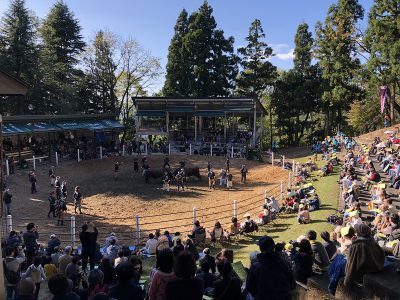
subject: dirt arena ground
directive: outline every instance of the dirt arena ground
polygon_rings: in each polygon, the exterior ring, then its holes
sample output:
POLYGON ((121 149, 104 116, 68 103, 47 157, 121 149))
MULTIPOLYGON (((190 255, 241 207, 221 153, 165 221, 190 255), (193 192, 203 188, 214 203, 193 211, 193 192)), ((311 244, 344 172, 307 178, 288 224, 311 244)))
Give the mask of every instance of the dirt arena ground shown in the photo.
MULTIPOLYGON (((215 191, 209 190, 206 175, 207 160, 211 160, 216 174, 225 166, 225 159, 221 157, 183 156, 171 156, 171 167, 177 167, 180 160, 184 159, 187 167, 199 166, 203 180, 189 179, 189 189, 179 193, 173 184, 170 196, 161 190, 161 180, 152 179, 147 185, 140 173, 133 173, 133 157, 116 157, 79 162, 62 162, 56 169, 56 174, 68 182, 68 210, 64 226, 56 226, 56 219, 46 217, 49 207, 47 199, 51 190, 48 175, 48 163, 37 168, 37 180, 38 194, 30 195, 30 184, 28 180, 28 170, 16 170, 16 174, 10 176, 8 184, 13 194, 12 210, 14 230, 22 230, 28 222, 33 221, 39 226, 40 240, 44 243, 53 232, 59 235, 62 241, 71 241, 69 216, 75 215, 72 200, 73 189, 75 185, 80 185, 83 196, 83 215, 76 215, 77 234, 84 221, 91 220, 96 223, 103 238, 113 230, 127 243, 134 244, 136 221, 136 215, 140 215, 142 237, 159 227, 163 231, 168 228, 171 232, 180 231, 184 232, 191 229, 193 208, 197 208, 197 217, 207 229, 211 230, 214 223, 218 220, 227 228, 233 213, 233 201, 238 200, 238 217, 249 211, 255 216, 261 211, 264 190, 270 190, 272 194, 278 195, 280 191, 280 182, 287 179, 287 172, 280 168, 241 159, 231 159, 231 170, 234 176, 234 189, 229 191, 218 186, 219 180, 215 191), (239 171, 241 164, 247 164, 249 171, 247 184, 241 184, 239 171), (113 178, 114 161, 121 162, 118 181, 113 178)), ((149 156, 150 169, 161 169, 164 156, 149 156)))

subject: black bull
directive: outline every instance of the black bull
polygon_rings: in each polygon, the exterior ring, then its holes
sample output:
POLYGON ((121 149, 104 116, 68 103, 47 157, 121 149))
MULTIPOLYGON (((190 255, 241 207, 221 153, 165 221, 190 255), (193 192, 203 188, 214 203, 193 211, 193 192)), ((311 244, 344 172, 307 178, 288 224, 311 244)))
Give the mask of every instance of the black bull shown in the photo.
MULTIPOLYGON (((147 180, 151 178, 158 179, 163 178, 164 176, 164 170, 148 170, 144 172, 145 179, 147 180)), ((199 178, 197 179, 201 180, 200 170, 199 167, 191 167, 189 168, 185 168, 185 176, 186 178, 193 177, 193 176, 199 178)), ((172 171, 173 178, 174 177, 178 174, 178 173, 180 169, 176 169, 172 171)))

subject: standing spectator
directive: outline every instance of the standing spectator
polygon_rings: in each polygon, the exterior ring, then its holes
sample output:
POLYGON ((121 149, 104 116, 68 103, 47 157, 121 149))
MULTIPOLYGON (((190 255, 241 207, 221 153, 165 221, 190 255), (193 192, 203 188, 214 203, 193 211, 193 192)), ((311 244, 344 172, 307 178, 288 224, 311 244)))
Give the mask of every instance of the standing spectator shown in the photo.
POLYGON ((25 274, 26 279, 27 278, 31 278, 34 283, 35 283, 36 287, 35 295, 35 299, 38 299, 38 297, 40 289, 40 284, 42 280, 46 280, 46 276, 45 275, 44 270, 40 263, 42 259, 38 256, 36 256, 33 261, 33 264, 29 266, 25 274))
POLYGON ((120 300, 144 300, 144 292, 140 286, 133 282, 135 275, 135 269, 133 264, 129 262, 123 262, 116 267, 117 283, 110 288, 109 295, 113 298, 120 300))
POLYGON ((3 198, 4 204, 5 202, 6 209, 6 213, 7 215, 11 215, 11 204, 13 195, 11 193, 9 188, 7 188, 4 193, 3 198))
POLYGON ((63 198, 67 198, 67 181, 64 180, 62 183, 61 188, 61 197, 63 198))
POLYGON ((118 179, 119 165, 120 165, 119 162, 115 162, 114 167, 114 179, 118 179))
POLYGON ((39 237, 39 235, 37 231, 37 228, 34 223, 28 223, 26 229, 27 227, 27 231, 23 234, 23 238, 26 250, 27 264, 27 265, 31 265, 34 257, 36 253, 37 244, 37 240, 39 237))
POLYGON ((230 170, 230 159, 228 155, 226 158, 226 164, 225 168, 228 173, 230 170))
POLYGON ((232 172, 231 174, 228 170, 227 175, 227 189, 229 189, 233 188, 233 177, 232 172))
POLYGON ((355 230, 357 235, 357 239, 353 241, 352 245, 349 248, 345 270, 345 276, 344 285, 347 287, 351 287, 355 282, 362 283, 363 277, 366 273, 378 272, 383 269, 385 258, 384 252, 378 244, 374 240, 371 233, 371 229, 364 223, 355 225, 355 230))
POLYGON ((321 242, 320 242, 316 240, 317 236, 316 232, 313 230, 309 230, 306 235, 307 238, 310 242, 312 249, 314 257, 314 264, 313 268, 318 271, 326 271, 328 267, 330 262, 329 259, 328 254, 321 242))
POLYGON ((261 253, 257 255, 257 260, 250 268, 246 282, 246 288, 250 294, 255 300, 272 299, 288 300, 292 299, 292 291, 295 287, 295 283, 292 272, 281 259, 278 253, 274 252, 275 244, 272 238, 268 236, 265 236, 260 239, 258 243, 261 253))
POLYGON ((223 300, 242 300, 241 289, 241 285, 240 280, 236 277, 232 276, 232 266, 230 262, 226 260, 222 260, 217 262, 217 268, 219 273, 222 278, 215 281, 214 284, 214 291, 213 295, 214 299, 223 300))
POLYGON ((54 295, 53 300, 78 300, 81 298, 75 293, 70 291, 70 285, 67 278, 63 275, 61 274, 57 274, 50 278, 48 284, 49 291, 54 295))
POLYGON ((59 200, 61 199, 61 183, 60 176, 57 176, 54 184, 55 184, 56 199, 59 200))
POLYGON ((194 300, 202 300, 203 296, 203 289, 204 285, 203 281, 199 278, 195 278, 196 268, 196 264, 193 256, 190 252, 184 251, 175 257, 174 264, 174 273, 177 278, 173 280, 167 282, 166 289, 166 300, 185 300, 189 299, 194 300))
POLYGON ((215 173, 211 168, 208 172, 207 176, 209 181, 209 189, 214 189, 215 191, 215 173))
POLYGON ((58 262, 60 273, 64 274, 65 276, 65 270, 68 264, 72 262, 72 255, 71 257, 72 248, 71 246, 67 246, 64 250, 64 255, 60 256, 58 262))
POLYGON ((162 250, 158 252, 157 259, 157 270, 152 277, 148 294, 149 296, 149 300, 163 300, 166 298, 165 293, 165 289, 168 281, 175 279, 177 279, 173 272, 173 266, 174 258, 173 254, 171 250, 167 248, 162 250))
POLYGON ((94 269, 96 249, 96 245, 98 233, 98 231, 94 223, 88 222, 82 226, 82 230, 79 235, 82 246, 82 269, 85 273, 86 272, 88 260, 90 265, 90 270, 94 269), (89 232, 88 230, 89 226, 91 226, 93 230, 93 232, 89 232))
POLYGON ((54 169, 54 165, 53 167, 52 165, 48 171, 48 175, 50 180, 50 186, 53 187, 54 187, 56 177, 54 169))
POLYGON ((307 279, 312 276, 313 272, 313 254, 310 242, 306 239, 302 239, 299 244, 299 250, 295 253, 293 258, 294 266, 294 275, 296 280, 305 284, 307 283, 307 279))
POLYGON ((55 252, 55 247, 61 246, 60 245, 61 243, 57 236, 54 234, 53 233, 50 237, 46 251, 49 256, 55 252))
POLYGON ((49 197, 48 196, 49 208, 48 217, 49 219, 51 212, 54 218, 55 216, 56 218, 56 201, 55 192, 53 191, 51 191, 49 197))
POLYGON ((330 234, 326 231, 324 231, 319 234, 324 241, 323 245, 328 255, 330 261, 332 258, 337 250, 337 248, 334 242, 330 240, 330 234))
POLYGON ((28 174, 29 180, 31 184, 31 194, 37 193, 37 189, 36 184, 37 181, 35 173, 32 171, 28 174))
POLYGON ((138 160, 139 159, 135 157, 133 160, 134 166, 134 172, 139 172, 138 160))
POLYGON ((241 175, 241 182, 245 184, 246 182, 248 170, 246 166, 246 165, 243 164, 241 167, 240 171, 241 175))
POLYGON ((210 172, 212 168, 212 165, 210 161, 208 161, 207 164, 207 172, 210 172))
POLYGON ((21 279, 21 264, 24 262, 25 258, 14 257, 14 248, 8 247, 5 249, 5 253, 6 257, 3 260, 4 275, 5 279, 6 291, 7 294, 6 299, 11 299, 17 295, 17 286, 21 279))
POLYGON ((9 168, 9 172, 10 174, 14 174, 14 158, 13 156, 9 156, 8 158, 9 168))
POLYGON ((82 214, 81 206, 82 202, 82 194, 80 192, 80 188, 81 187, 77 186, 75 187, 75 191, 73 195, 74 200, 75 212, 76 214, 77 212, 77 208, 79 209, 79 213, 82 214))

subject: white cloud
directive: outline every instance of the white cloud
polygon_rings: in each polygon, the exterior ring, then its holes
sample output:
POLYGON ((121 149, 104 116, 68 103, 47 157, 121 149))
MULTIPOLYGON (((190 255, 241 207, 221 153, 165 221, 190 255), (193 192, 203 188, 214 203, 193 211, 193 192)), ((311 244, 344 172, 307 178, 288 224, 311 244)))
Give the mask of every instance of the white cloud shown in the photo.
POLYGON ((269 45, 274 51, 275 52, 280 52, 289 48, 289 45, 284 43, 278 43, 276 44, 269 44, 269 45))
POLYGON ((290 49, 288 52, 284 52, 278 53, 275 52, 275 56, 274 57, 281 60, 293 60, 294 58, 294 49, 290 49))

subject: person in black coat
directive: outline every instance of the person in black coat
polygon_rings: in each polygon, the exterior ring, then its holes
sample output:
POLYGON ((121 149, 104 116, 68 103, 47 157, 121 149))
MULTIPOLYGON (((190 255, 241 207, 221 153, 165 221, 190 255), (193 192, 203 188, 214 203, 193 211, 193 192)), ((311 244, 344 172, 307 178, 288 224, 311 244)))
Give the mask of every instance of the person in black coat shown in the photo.
POLYGON ((56 200, 55 193, 53 190, 50 194, 48 199, 49 203, 49 208, 48 217, 50 217, 51 212, 54 218, 55 216, 56 218, 56 200))
POLYGON ((249 270, 246 282, 246 290, 257 300, 271 299, 290 300, 292 299, 292 292, 295 287, 295 281, 292 272, 283 261, 278 253, 274 251, 275 243, 272 238, 268 236, 265 236, 260 239, 258 243, 261 253, 257 255, 257 259, 251 266, 249 270))
POLYGON ((82 271, 86 271, 88 260, 90 265, 90 270, 94 270, 95 261, 96 249, 96 245, 98 233, 98 231, 96 227, 93 223, 87 222, 82 226, 82 230, 79 235, 81 244, 82 246, 82 271), (89 225, 93 228, 93 232, 88 232, 89 225))
POLYGON ((109 289, 109 296, 118 300, 144 300, 144 292, 141 286, 137 285, 133 280, 135 276, 135 269, 134 265, 130 262, 123 262, 116 267, 117 283, 109 289))
POLYGON ((242 300, 243 298, 241 292, 241 285, 240 280, 236 277, 232 275, 232 265, 228 260, 224 259, 217 262, 217 267, 219 272, 222 278, 214 282, 214 287, 213 298, 220 300, 242 300))
POLYGON ((23 238, 26 250, 27 265, 29 266, 32 264, 35 254, 37 246, 37 240, 39 237, 39 235, 37 231, 37 228, 34 223, 28 223, 26 229, 27 227, 27 231, 23 234, 23 238))

